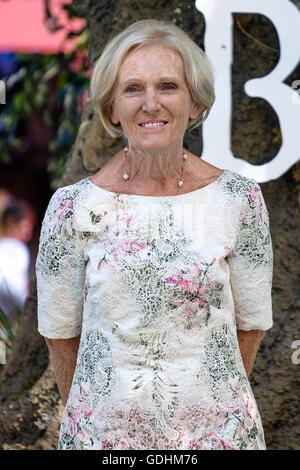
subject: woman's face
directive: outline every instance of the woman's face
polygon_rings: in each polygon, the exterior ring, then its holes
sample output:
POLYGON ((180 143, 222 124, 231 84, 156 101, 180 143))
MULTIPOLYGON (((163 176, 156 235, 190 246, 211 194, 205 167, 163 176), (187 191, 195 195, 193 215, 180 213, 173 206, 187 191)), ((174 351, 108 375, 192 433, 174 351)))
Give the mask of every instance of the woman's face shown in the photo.
POLYGON ((120 67, 114 92, 111 119, 114 124, 120 123, 124 133, 127 137, 131 146, 146 150, 156 150, 165 148, 173 144, 182 143, 183 136, 190 118, 194 119, 198 116, 199 109, 193 102, 186 82, 183 61, 177 52, 165 46, 154 44, 145 46, 137 50, 132 51, 125 59, 120 67))

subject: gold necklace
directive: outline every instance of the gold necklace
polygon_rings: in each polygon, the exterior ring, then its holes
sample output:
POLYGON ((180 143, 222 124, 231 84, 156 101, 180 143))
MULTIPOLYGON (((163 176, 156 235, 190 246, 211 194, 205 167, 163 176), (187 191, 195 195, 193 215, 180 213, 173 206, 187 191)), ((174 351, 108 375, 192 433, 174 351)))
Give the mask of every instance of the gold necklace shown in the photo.
MULTIPOLYGON (((182 187, 184 183, 183 177, 184 175, 184 171, 187 158, 187 155, 184 151, 182 155, 183 161, 181 172, 181 176, 180 179, 178 183, 178 187, 175 195, 177 195, 182 187)), ((128 171, 125 170, 123 174, 123 178, 124 180, 127 184, 128 190, 128 194, 131 194, 131 186, 128 180, 129 180, 129 175, 128 171)), ((127 164, 127 159, 128 147, 125 147, 124 149, 125 157, 125 161, 127 164)))

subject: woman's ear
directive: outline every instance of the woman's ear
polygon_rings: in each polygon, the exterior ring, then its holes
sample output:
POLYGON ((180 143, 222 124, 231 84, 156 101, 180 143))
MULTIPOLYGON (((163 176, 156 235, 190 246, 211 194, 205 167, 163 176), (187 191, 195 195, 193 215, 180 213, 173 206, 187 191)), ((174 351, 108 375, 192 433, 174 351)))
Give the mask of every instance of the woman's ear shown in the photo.
POLYGON ((189 114, 189 118, 192 120, 196 119, 199 114, 200 110, 203 106, 202 106, 199 104, 193 103, 189 114))
POLYGON ((115 125, 118 125, 119 123, 118 115, 117 114, 115 110, 114 103, 112 103, 111 108, 110 118, 112 123, 115 125))

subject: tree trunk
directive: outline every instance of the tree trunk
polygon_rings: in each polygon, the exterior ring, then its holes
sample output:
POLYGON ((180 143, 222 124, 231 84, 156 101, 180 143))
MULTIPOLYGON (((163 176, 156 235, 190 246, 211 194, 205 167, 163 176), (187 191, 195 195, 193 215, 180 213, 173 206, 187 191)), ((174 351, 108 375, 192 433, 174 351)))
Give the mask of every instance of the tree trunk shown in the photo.
MULTIPOLYGON (((270 224, 274 253, 273 299, 274 327, 267 332, 259 350, 251 378, 251 383, 261 415, 268 449, 300 449, 300 427, 297 417, 300 413, 298 374, 300 366, 293 364, 291 359, 293 341, 300 339, 299 250, 300 167, 299 162, 279 179, 261 185, 270 216, 270 224)), ((36 281, 32 278, 30 295, 26 302, 24 315, 8 362, 0 378, 0 449, 56 449, 62 405, 49 362, 47 348, 42 337, 37 333, 36 304, 36 281)), ((235 15, 234 39, 232 150, 237 157, 241 157, 252 163, 260 164, 270 160, 275 156, 280 146, 281 136, 277 117, 268 103, 260 99, 253 99, 246 96, 243 90, 243 83, 251 77, 262 76, 270 72, 277 62, 279 53, 263 46, 246 35, 245 31, 266 45, 279 50, 277 37, 272 23, 261 15, 243 15, 235 15)), ((168 19, 182 27, 202 48, 205 27, 202 15, 194 8, 194 1, 164 0, 141 0, 137 1, 119 0, 74 0, 74 4, 80 16, 86 19, 90 30, 90 55, 93 60, 98 57, 108 39, 134 21, 147 18, 168 19)), ((121 141, 112 139, 106 135, 88 101, 82 116, 82 120, 78 135, 65 170, 63 185, 71 184, 97 171, 121 147, 121 141)), ((185 136, 185 147, 200 156, 202 152, 201 128, 185 136)), ((299 77, 299 67, 284 82, 289 84, 299 77)), ((300 0, 294 0, 295 4, 300 8, 300 0)))

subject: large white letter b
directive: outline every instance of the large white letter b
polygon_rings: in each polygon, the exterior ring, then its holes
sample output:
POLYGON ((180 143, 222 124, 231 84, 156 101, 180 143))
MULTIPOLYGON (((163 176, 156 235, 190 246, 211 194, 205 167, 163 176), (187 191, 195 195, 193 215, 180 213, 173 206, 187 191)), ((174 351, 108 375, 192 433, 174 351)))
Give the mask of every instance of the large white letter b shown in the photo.
POLYGON ((203 127, 203 159, 221 168, 227 168, 254 179, 259 182, 265 182, 279 177, 287 171, 300 157, 299 137, 300 133, 300 106, 297 106, 298 92, 283 82, 289 74, 293 71, 299 60, 300 28, 300 14, 296 6, 288 0, 196 0, 196 8, 203 13, 206 22, 205 51, 211 59, 216 71, 215 87, 216 91, 216 101, 208 118, 203 127), (282 145, 278 153, 271 161, 261 165, 254 165, 244 160, 234 157, 231 150, 231 86, 232 40, 232 13, 257 13, 265 15, 273 22, 278 34, 281 54, 278 64, 267 76, 247 81, 245 85, 245 90, 248 95, 254 97, 261 97, 269 102, 277 114, 280 122, 282 137, 282 145))

